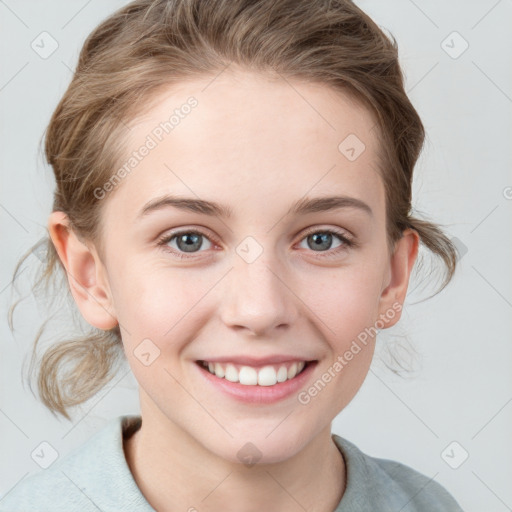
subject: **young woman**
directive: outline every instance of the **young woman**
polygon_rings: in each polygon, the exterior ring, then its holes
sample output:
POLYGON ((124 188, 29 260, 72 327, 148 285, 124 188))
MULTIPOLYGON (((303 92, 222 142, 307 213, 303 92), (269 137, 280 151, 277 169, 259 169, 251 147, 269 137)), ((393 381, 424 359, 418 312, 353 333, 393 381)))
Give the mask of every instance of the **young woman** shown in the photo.
POLYGON ((57 178, 54 205, 48 224, 47 264, 44 279, 65 270, 73 299, 85 320, 95 329, 87 336, 56 344, 45 353, 40 366, 39 391, 45 405, 69 419, 67 409, 88 399, 110 380, 122 355, 139 383, 141 415, 115 418, 84 445, 45 470, 24 480, 0 502, 0 510, 202 511, 461 511, 457 503, 440 484, 398 462, 370 457, 344 438, 331 433, 331 421, 351 402, 368 373, 379 331, 397 323, 421 242, 447 265, 447 283, 455 271, 456 252, 438 226, 411 216, 412 173, 425 136, 421 120, 405 94, 395 41, 391 42, 368 16, 349 0, 136 0, 106 19, 85 41, 73 79, 51 119, 46 136, 46 156, 57 178))

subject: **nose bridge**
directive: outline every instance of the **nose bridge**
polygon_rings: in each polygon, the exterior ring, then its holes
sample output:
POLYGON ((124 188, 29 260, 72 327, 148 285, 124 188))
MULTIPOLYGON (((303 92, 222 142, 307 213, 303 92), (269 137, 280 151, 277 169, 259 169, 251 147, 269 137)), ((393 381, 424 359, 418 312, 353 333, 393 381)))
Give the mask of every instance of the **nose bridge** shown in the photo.
MULTIPOLYGON (((294 296, 286 284, 286 276, 274 247, 266 247, 253 237, 247 236, 236 248, 233 257, 233 267, 229 275, 229 292, 224 296, 221 314, 226 325, 233 327, 243 327, 257 334, 262 334, 280 326, 292 324, 297 314, 294 296)), ((272 237, 265 238, 269 244, 272 237)))

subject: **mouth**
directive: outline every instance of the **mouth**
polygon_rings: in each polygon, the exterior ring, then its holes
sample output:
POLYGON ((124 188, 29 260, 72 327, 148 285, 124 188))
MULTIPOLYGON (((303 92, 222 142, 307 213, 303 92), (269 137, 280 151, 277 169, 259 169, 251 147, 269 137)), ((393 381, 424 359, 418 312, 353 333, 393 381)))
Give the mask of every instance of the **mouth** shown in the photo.
POLYGON ((271 365, 257 366, 240 365, 233 363, 222 363, 199 360, 195 362, 201 369, 205 370, 217 378, 242 385, 263 387, 274 386, 293 380, 306 371, 309 367, 317 362, 316 360, 310 361, 291 361, 271 365))

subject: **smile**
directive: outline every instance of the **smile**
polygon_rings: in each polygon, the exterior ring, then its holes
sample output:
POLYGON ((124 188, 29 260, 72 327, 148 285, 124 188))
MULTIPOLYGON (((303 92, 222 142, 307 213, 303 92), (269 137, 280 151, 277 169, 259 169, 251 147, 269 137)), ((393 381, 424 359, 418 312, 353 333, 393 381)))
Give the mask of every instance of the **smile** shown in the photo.
POLYGON ((216 362, 198 361, 198 364, 205 368, 212 374, 221 379, 224 379, 234 383, 238 383, 248 386, 273 386, 278 383, 281 383, 294 378, 304 370, 308 363, 305 361, 299 361, 272 365, 268 365, 258 368, 245 365, 238 365, 231 363, 222 363, 216 362))

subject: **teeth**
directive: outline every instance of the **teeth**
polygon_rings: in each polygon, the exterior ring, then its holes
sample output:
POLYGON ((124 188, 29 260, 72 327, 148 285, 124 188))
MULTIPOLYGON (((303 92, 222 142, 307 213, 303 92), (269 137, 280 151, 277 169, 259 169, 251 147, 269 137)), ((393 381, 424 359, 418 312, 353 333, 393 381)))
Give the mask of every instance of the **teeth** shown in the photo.
POLYGON ((305 366, 305 361, 300 362, 295 362, 290 366, 283 365, 276 367, 269 365, 258 369, 248 366, 241 366, 239 370, 231 363, 226 364, 225 366, 219 363, 203 362, 203 366, 209 370, 209 372, 220 378, 224 378, 229 381, 247 385, 271 386, 277 383, 292 379, 302 371, 305 366))

